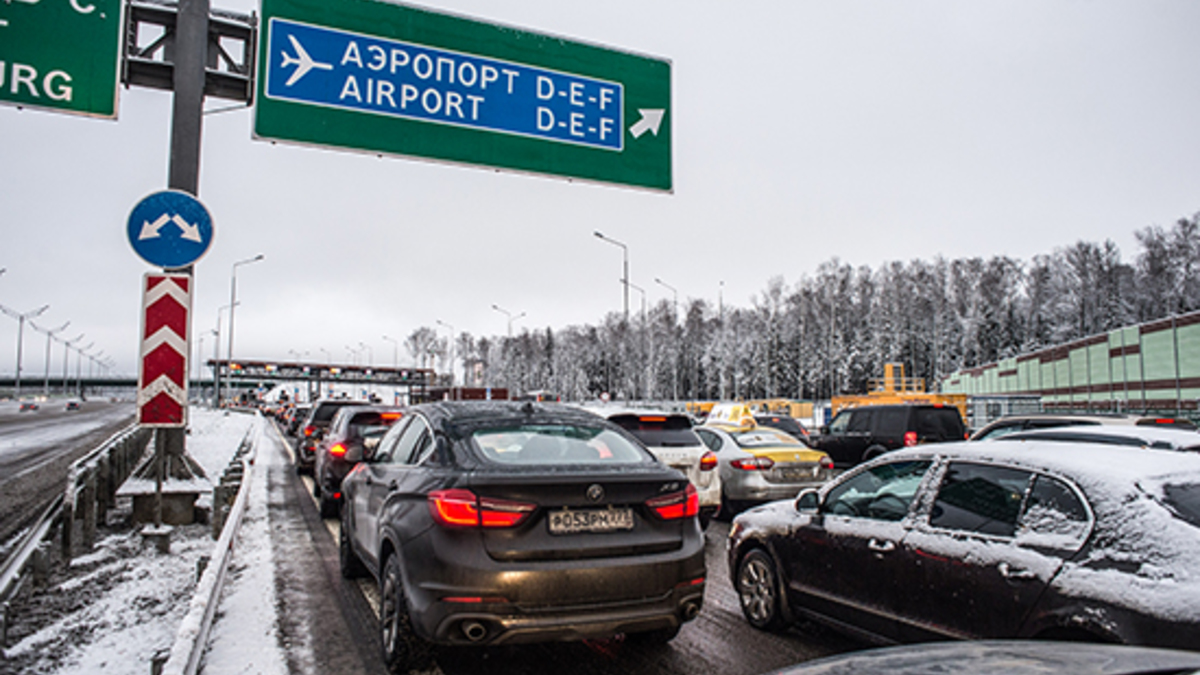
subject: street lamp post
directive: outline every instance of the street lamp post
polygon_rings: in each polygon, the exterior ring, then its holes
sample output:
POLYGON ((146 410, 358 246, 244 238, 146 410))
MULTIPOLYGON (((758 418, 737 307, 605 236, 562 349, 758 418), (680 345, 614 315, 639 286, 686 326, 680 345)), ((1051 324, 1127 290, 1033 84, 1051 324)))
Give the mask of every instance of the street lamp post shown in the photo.
POLYGON ((51 342, 54 335, 64 330, 70 325, 70 321, 65 322, 63 325, 55 329, 44 330, 39 328, 30 320, 31 327, 45 333, 47 338, 45 352, 44 387, 44 395, 49 397, 49 376, 50 362, 51 342))
POLYGON ((360 353, 364 350, 367 354, 367 361, 366 365, 369 367, 373 367, 373 349, 368 345, 360 341, 359 343, 360 349, 360 353))
MULTIPOLYGON (((673 400, 679 401, 678 374, 678 368, 679 356, 677 353, 672 359, 673 400)), ((673 295, 673 303, 675 318, 672 326, 674 329, 674 321, 678 319, 678 296, 677 289, 656 276, 655 282, 671 291, 673 295)))
POLYGON ((647 336, 648 331, 646 320, 646 295, 645 290, 636 284, 628 283, 628 286, 641 293, 641 324, 643 348, 643 356, 645 360, 645 382, 642 389, 644 397, 649 398, 653 398, 653 388, 651 385, 651 367, 652 355, 648 352, 651 352, 654 344, 650 341, 650 349, 646 350, 647 336))
POLYGON ((82 396, 82 374, 81 367, 82 359, 87 351, 96 345, 94 341, 85 346, 77 349, 76 389, 76 396, 82 396))
POLYGON ((39 316, 49 308, 49 305, 44 305, 38 309, 23 313, 17 312, 0 304, 0 310, 11 317, 18 320, 18 329, 17 352, 15 380, 15 398, 20 399, 21 389, 22 352, 23 340, 23 329, 25 321, 39 316))
POLYGON ((213 331, 214 339, 214 389, 212 406, 214 409, 220 406, 221 395, 221 380, 220 375, 219 352, 221 325, 221 313, 227 309, 231 309, 233 305, 229 304, 218 308, 217 313, 216 327, 213 331))
POLYGON ((515 316, 510 312, 500 307, 496 304, 492 304, 493 309, 506 315, 508 319, 507 326, 507 334, 510 339, 512 336, 512 326, 513 322, 526 316, 525 311, 515 316))
POLYGON ((260 261, 264 258, 264 254, 259 254, 251 258, 235 262, 231 268, 231 280, 230 315, 227 356, 227 367, 231 368, 232 364, 234 335, 234 322, 235 308, 237 303, 236 296, 236 271, 239 266, 245 265, 260 261))
POLYGON ((453 326, 439 319, 435 320, 437 324, 448 329, 450 334, 450 371, 451 379, 450 386, 453 387, 455 383, 455 330, 453 326))
POLYGON ((69 354, 68 350, 85 337, 85 334, 81 334, 72 340, 64 340, 63 375, 62 388, 62 392, 65 396, 68 392, 69 378, 69 354))
POLYGON ((382 338, 382 340, 393 343, 393 367, 394 369, 398 368, 398 341, 385 335, 382 338))
POLYGON ((628 322, 629 316, 629 287, 630 289, 629 275, 628 247, 622 242, 607 237, 598 231, 594 231, 594 235, 598 238, 602 240, 620 247, 623 252, 623 275, 622 279, 624 286, 624 293, 623 304, 625 321, 628 322))

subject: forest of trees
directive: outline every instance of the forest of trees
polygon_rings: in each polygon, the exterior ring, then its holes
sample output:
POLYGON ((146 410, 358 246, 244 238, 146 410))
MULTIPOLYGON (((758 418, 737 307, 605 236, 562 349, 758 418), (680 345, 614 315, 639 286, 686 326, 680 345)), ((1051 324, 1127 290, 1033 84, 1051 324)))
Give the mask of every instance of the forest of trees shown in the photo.
POLYGON ((891 262, 876 268, 852 266, 834 258, 789 288, 780 276, 772 279, 749 307, 715 306, 704 300, 691 300, 678 308, 666 300, 625 321, 622 314, 610 313, 601 324, 527 331, 511 338, 458 335, 451 350, 450 340, 425 326, 413 332, 404 344, 417 364, 447 373, 452 358, 470 386, 508 387, 513 393, 545 388, 573 401, 593 400, 606 391, 615 399, 827 398, 833 393, 862 392, 869 378, 881 376, 884 362, 904 362, 909 374, 932 383, 952 372, 1124 326, 1200 309, 1200 212, 1169 227, 1149 226, 1136 233, 1140 251, 1132 263, 1125 263, 1114 243, 1083 242, 1023 261, 1007 257, 891 262))

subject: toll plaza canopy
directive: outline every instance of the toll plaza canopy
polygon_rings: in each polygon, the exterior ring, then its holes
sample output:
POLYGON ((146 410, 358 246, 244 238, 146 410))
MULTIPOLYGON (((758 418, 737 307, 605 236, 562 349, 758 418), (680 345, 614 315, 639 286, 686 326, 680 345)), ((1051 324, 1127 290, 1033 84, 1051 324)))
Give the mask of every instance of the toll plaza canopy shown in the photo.
POLYGON ((431 384, 435 383, 435 373, 432 369, 412 368, 396 368, 355 365, 276 361, 237 360, 233 361, 209 359, 207 363, 208 367, 214 369, 221 382, 308 382, 311 388, 327 383, 339 383, 361 385, 374 385, 406 388, 409 394, 423 395, 431 384))

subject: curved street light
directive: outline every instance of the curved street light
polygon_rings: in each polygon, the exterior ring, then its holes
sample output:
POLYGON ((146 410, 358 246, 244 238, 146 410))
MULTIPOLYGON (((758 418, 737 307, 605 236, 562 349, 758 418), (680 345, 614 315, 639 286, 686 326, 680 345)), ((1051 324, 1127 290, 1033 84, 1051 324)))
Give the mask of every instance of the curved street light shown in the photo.
POLYGON ((628 247, 623 243, 605 236, 599 231, 594 231, 594 236, 602 240, 620 247, 623 252, 623 276, 622 280, 624 285, 624 311, 625 321, 628 322, 629 316, 629 287, 630 289, 629 275, 628 247))
MULTIPOLYGON (((256 256, 233 263, 231 270, 230 316, 228 336, 227 368, 232 366, 233 356, 234 328, 234 320, 235 308, 237 304, 236 293, 236 272, 238 267, 260 261, 265 257, 263 253, 256 256)), ((232 383, 230 380, 230 385, 232 389, 232 383)))
POLYGON ((438 319, 435 320, 437 324, 448 329, 450 334, 450 370, 451 380, 450 385, 452 388, 455 384, 455 357, 456 353, 455 346, 455 330, 453 326, 438 319))
POLYGON ((0 310, 11 317, 18 320, 18 329, 17 352, 15 380, 15 398, 20 399, 21 389, 22 353, 23 339, 23 329, 25 321, 39 316, 49 308, 48 304, 34 310, 23 313, 18 312, 0 304, 0 310))
POLYGON ((526 316, 526 312, 522 312, 519 314, 514 316, 511 312, 502 308, 496 304, 492 304, 492 308, 495 310, 504 314, 508 317, 508 325, 507 330, 509 339, 512 337, 512 326, 513 322, 526 316))

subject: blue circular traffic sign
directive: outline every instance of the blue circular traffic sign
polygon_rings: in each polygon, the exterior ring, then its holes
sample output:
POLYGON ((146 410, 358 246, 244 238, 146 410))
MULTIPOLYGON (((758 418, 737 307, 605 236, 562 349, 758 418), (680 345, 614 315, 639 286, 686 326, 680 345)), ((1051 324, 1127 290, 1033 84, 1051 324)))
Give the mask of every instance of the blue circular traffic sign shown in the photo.
POLYGON ((203 204, 190 194, 176 190, 167 190, 154 193, 142 199, 130 213, 127 226, 128 238, 135 252, 148 263, 165 268, 176 268, 191 265, 206 253, 213 240, 213 226, 211 216, 203 204))

